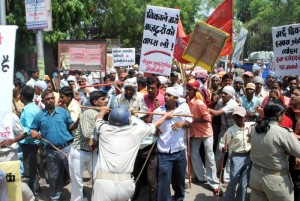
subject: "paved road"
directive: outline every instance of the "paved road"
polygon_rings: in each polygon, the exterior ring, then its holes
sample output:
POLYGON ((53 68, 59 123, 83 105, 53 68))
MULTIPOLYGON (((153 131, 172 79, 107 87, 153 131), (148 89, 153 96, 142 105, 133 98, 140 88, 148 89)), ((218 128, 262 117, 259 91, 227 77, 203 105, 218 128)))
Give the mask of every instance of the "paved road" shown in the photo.
MULTIPOLYGON (((185 200, 188 201, 215 201, 217 200, 210 188, 208 184, 193 184, 192 182, 192 188, 190 189, 186 189, 186 196, 185 200)), ((41 179, 40 181, 42 192, 41 190, 40 197, 40 201, 48 201, 49 199, 49 190, 48 186, 45 181, 45 180, 41 179)), ((89 200, 91 195, 92 189, 89 179, 86 172, 85 171, 84 182, 84 188, 87 193, 89 200)), ((143 187, 140 193, 139 200, 140 201, 148 201, 149 194, 148 193, 148 187, 146 186, 144 187, 143 187)), ((64 189, 63 196, 64 200, 69 201, 70 199, 70 195, 71 185, 69 184, 64 187, 64 189)), ((250 200, 249 197, 249 193, 250 191, 248 189, 247 199, 245 200, 250 200)), ((221 196, 219 200, 223 200, 221 196)), ((223 188, 224 192, 226 189, 223 188)))

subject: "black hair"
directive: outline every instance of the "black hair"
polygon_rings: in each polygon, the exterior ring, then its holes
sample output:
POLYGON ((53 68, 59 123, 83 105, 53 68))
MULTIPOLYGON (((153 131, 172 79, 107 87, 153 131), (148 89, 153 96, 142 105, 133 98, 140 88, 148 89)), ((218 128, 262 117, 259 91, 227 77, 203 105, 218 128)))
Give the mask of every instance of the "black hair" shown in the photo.
POLYGON ((74 97, 74 93, 71 87, 67 86, 64 87, 59 90, 59 93, 64 95, 68 97, 69 96, 71 96, 72 100, 74 97))
POLYGON ((145 78, 141 77, 138 77, 137 80, 137 84, 142 86, 145 87, 146 87, 147 84, 145 78))
POLYGON ((233 80, 233 78, 232 74, 227 73, 223 75, 225 76, 222 77, 222 81, 226 80, 224 79, 229 79, 233 80))
POLYGON ((151 85, 155 83, 156 81, 157 85, 157 88, 159 88, 161 84, 158 78, 156 78, 152 76, 151 76, 147 78, 146 81, 147 85, 151 85))
POLYGON ((40 71, 36 68, 34 68, 30 70, 31 75, 38 72, 40 71))
POLYGON ((270 100, 264 108, 264 113, 265 117, 263 121, 259 122, 255 127, 256 132, 259 133, 267 133, 270 128, 269 122, 272 121, 277 121, 278 123, 279 117, 280 115, 284 114, 284 113, 286 109, 282 102, 279 100, 270 100))
POLYGON ((45 96, 51 93, 54 93, 47 89, 43 91, 41 95, 41 97, 43 100, 45 96))
POLYGON ((296 80, 296 77, 294 76, 289 76, 288 80, 288 84, 290 81, 296 80))
POLYGON ((103 79, 105 81, 107 79, 111 79, 112 75, 111 77, 111 74, 106 74, 103 79))
POLYGON ((73 73, 73 75, 77 74, 81 75, 81 71, 77 70, 74 70, 73 73))
POLYGON ((107 95, 107 93, 103 91, 94 91, 90 93, 90 102, 92 106, 95 106, 94 101, 97 100, 102 97, 106 97, 107 95))
POLYGON ((19 78, 15 78, 13 81, 14 86, 19 86, 17 87, 21 88, 23 84, 22 83, 20 79, 19 78))
POLYGON ((20 95, 23 96, 24 99, 28 102, 32 102, 34 95, 34 89, 30 86, 26 85, 24 86, 23 86, 21 90, 20 95))

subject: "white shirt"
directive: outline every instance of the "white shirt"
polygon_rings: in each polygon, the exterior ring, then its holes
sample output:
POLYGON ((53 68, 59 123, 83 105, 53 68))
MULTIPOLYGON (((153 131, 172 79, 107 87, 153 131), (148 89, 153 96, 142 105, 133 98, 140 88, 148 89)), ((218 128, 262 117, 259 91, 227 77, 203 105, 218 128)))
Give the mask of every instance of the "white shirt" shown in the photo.
POLYGON ((142 141, 146 136, 154 134, 156 129, 153 124, 147 124, 135 116, 131 116, 131 120, 130 124, 123 126, 116 126, 108 124, 103 120, 96 120, 96 129, 99 133, 99 151, 98 158, 96 166, 96 171, 101 171, 108 172, 116 174, 127 173, 132 173, 134 166, 135 161, 140 145, 142 141))
MULTIPOLYGON (((14 113, 12 113, 12 125, 14 137, 16 137, 22 134, 27 132, 25 128, 22 125, 18 116, 14 113)), ((18 143, 13 143, 12 145, 6 148, 0 148, 0 153, 4 153, 8 151, 15 150, 19 149, 18 148, 18 143)))
MULTIPOLYGON (((169 120, 165 120, 161 126, 158 128, 163 132, 159 135, 157 143, 157 147, 159 152, 164 153, 172 153, 180 151, 186 148, 185 141, 185 129, 183 128, 177 131, 172 131, 171 126, 175 123, 181 121, 192 122, 192 118, 190 117, 185 117, 173 116, 175 117, 169 120)), ((189 107, 187 103, 182 103, 174 110, 173 114, 191 114, 189 107)), ((153 112, 157 113, 166 113, 166 109, 164 104, 163 106, 159 107, 153 112)), ((159 115, 154 115, 153 118, 153 122, 157 121, 161 116, 159 115)))

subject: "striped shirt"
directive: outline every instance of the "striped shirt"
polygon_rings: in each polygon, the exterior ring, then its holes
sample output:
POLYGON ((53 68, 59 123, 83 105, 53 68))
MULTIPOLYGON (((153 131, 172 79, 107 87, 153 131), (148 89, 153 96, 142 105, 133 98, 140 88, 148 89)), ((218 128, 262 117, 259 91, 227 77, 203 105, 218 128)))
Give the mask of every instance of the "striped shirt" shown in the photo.
POLYGON ((89 110, 85 110, 80 116, 80 122, 77 131, 74 136, 73 146, 78 149, 81 150, 86 151, 90 151, 88 144, 90 139, 91 137, 92 139, 95 129, 95 118, 96 116, 99 112, 95 110, 91 109, 87 109, 89 110))

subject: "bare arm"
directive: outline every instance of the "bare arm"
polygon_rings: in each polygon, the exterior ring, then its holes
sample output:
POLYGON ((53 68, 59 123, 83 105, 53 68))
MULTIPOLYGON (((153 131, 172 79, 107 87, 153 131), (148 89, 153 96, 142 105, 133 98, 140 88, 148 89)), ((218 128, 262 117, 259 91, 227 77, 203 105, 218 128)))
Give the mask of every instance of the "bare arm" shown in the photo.
POLYGON ((220 116, 226 113, 225 112, 223 109, 216 110, 212 109, 209 108, 211 115, 216 116, 220 116))

